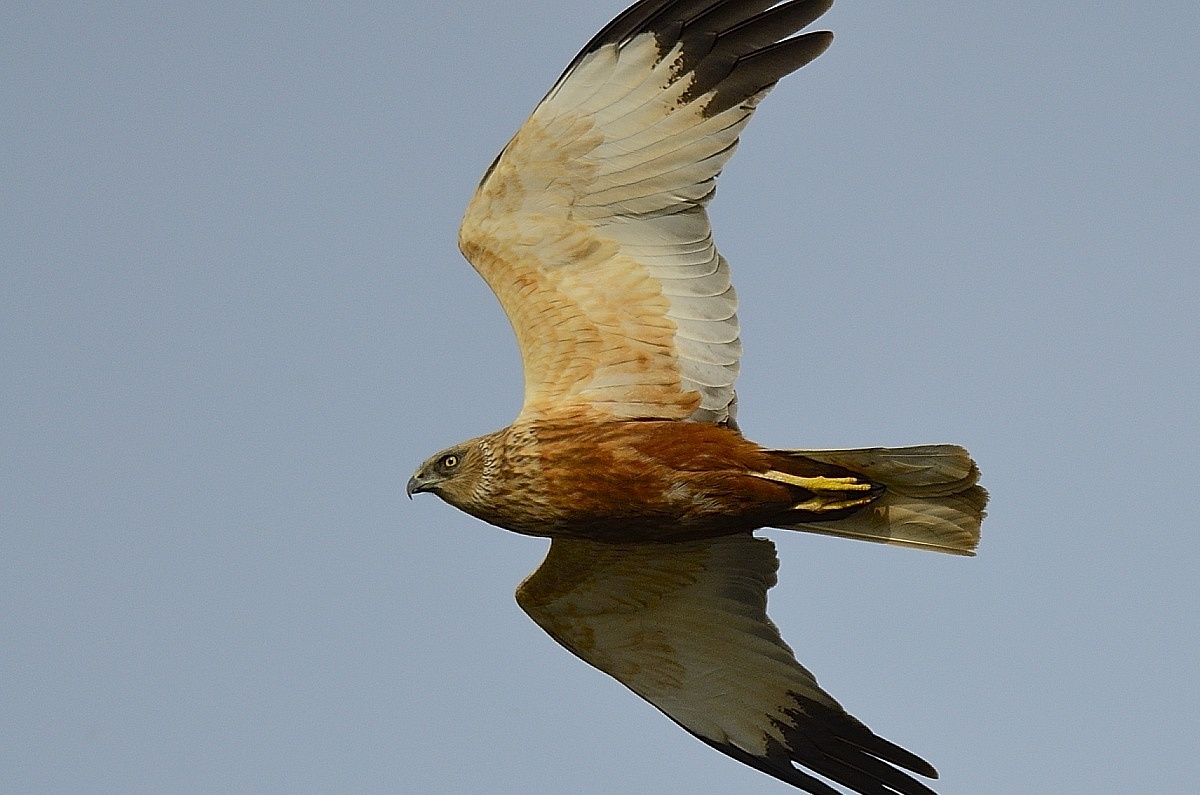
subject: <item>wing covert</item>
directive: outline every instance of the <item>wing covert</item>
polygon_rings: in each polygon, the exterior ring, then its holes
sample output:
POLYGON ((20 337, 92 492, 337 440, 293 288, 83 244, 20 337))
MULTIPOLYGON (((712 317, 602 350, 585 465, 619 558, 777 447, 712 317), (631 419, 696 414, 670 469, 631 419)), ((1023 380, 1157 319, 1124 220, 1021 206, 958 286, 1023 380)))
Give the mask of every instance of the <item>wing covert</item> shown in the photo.
POLYGON ((460 231, 460 249, 498 296, 513 326, 522 355, 525 378, 524 418, 592 411, 611 417, 728 421, 741 351, 736 298, 725 259, 715 249, 705 206, 759 99, 776 81, 819 55, 831 41, 828 33, 793 34, 827 10, 829 1, 794 0, 777 6, 761 0, 643 0, 616 19, 584 48, 490 167, 468 207, 460 231))
POLYGON ((797 764, 858 793, 929 795, 933 792, 900 768, 936 778, 936 771, 923 759, 881 738, 842 709, 797 661, 766 613, 766 593, 774 583, 778 562, 772 542, 745 534, 701 541, 664 544, 608 544, 555 538, 544 562, 517 590, 517 601, 533 620, 570 651, 623 683, 702 741, 740 761, 816 795, 837 795, 837 790, 798 768, 797 764))

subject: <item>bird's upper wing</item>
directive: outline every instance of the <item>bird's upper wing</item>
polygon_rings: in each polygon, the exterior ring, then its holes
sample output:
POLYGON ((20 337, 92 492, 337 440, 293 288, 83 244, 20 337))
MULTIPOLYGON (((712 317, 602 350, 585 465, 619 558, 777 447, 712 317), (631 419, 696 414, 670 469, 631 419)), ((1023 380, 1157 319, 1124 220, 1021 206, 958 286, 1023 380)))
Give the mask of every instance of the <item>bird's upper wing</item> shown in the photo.
POLYGON ((838 795, 838 791, 797 765, 864 795, 931 795, 931 790, 899 768, 936 778, 936 771, 921 758, 881 738, 842 709, 797 661, 766 614, 766 592, 775 582, 778 563, 773 542, 745 534, 709 540, 663 544, 607 544, 555 538, 544 562, 517 590, 517 602, 547 632, 574 654, 622 682, 701 740, 736 759, 816 795, 838 795))
POLYGON ((714 247, 705 205, 758 100, 777 80, 820 55, 832 39, 822 31, 787 38, 822 14, 833 0, 794 0, 771 8, 778 0, 641 0, 608 25, 578 55, 485 174, 464 216, 459 248, 496 293, 515 330, 524 363, 526 418, 577 412, 620 418, 690 419, 720 423, 728 418, 741 349, 734 294, 726 262, 714 247))

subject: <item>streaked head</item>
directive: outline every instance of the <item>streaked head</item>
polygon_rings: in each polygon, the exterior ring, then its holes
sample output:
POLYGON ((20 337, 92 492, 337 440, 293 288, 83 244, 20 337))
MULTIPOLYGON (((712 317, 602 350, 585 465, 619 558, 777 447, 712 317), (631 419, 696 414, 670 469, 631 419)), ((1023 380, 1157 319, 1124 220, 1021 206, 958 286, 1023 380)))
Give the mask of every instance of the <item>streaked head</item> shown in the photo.
POLYGON ((481 437, 455 445, 440 452, 426 460, 407 482, 406 491, 409 497, 418 492, 431 492, 458 508, 465 510, 471 505, 485 498, 489 490, 493 471, 491 447, 488 443, 488 437, 481 437))

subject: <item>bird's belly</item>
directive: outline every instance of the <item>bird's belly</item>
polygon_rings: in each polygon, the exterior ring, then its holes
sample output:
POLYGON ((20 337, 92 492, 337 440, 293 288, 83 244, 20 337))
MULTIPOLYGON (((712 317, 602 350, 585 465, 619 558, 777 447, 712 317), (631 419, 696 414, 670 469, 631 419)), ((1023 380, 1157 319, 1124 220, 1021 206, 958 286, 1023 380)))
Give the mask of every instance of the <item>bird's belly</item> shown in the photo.
POLYGON ((538 488, 529 489, 519 509, 490 521, 512 531, 535 536, 568 537, 611 542, 670 541, 735 534, 766 525, 788 505, 771 500, 762 500, 757 481, 741 473, 680 473, 651 475, 642 470, 627 472, 612 469, 583 478, 564 473, 556 478, 542 478, 538 488))
POLYGON ((618 421, 595 424, 537 422, 511 426, 494 467, 497 475, 479 518, 516 532, 538 536, 569 537, 616 542, 658 540, 667 541, 735 534, 768 525, 794 503, 793 489, 755 476, 752 472, 763 467, 761 449, 728 429, 697 423, 646 421, 618 421))

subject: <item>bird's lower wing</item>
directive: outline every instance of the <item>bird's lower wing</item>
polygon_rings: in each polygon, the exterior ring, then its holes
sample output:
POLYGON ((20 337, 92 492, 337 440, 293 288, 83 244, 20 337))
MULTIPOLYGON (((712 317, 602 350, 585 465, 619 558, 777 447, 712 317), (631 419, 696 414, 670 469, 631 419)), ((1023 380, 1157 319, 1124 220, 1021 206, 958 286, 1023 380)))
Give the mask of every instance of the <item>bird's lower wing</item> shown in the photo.
POLYGON ((517 602, 543 629, 574 654, 625 684, 701 740, 734 758, 815 795, 838 795, 838 790, 798 766, 862 795, 931 795, 932 791, 904 770, 935 778, 937 773, 925 760, 879 737, 843 709, 797 661, 766 613, 766 593, 776 580, 778 562, 772 542, 746 534, 701 541, 654 544, 607 544, 555 538, 543 564, 517 589, 517 602))

